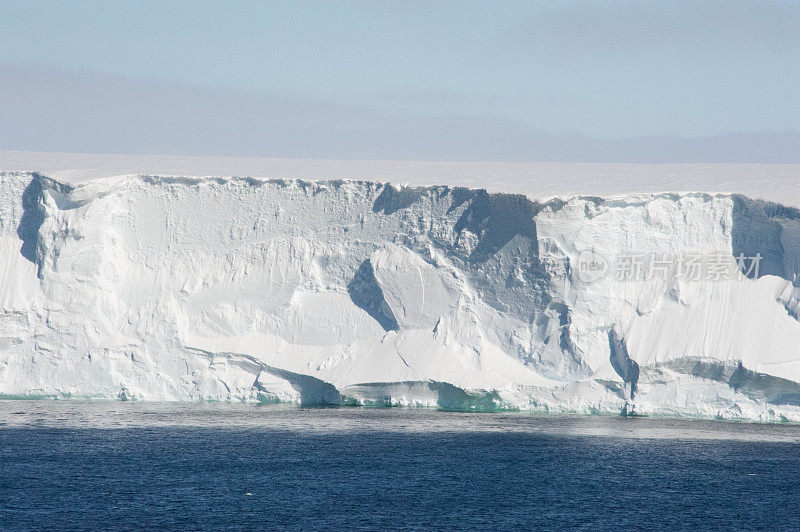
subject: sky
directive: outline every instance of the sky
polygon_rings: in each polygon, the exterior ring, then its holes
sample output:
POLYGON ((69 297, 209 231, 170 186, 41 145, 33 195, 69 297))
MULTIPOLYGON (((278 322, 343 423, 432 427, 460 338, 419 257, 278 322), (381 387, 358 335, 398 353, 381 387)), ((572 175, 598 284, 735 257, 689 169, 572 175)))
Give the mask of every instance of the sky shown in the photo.
POLYGON ((379 2, 159 2, 44 2, 8 0, 0 4, 0 117, 0 149, 93 152, 348 158, 642 162, 800 162, 800 1, 675 1, 379 2))

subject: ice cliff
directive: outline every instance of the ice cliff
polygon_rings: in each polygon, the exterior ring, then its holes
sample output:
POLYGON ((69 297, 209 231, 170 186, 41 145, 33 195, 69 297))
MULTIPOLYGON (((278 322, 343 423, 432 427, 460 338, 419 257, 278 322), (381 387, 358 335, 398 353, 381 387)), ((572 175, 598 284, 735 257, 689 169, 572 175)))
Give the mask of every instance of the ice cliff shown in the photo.
POLYGON ((365 181, 318 181, 172 177, 140 175, 101 178, 73 186, 35 173, 0 173, 0 397, 40 396, 172 400, 290 401, 304 403, 417 405, 461 409, 512 409, 714 416, 771 420, 800 420, 800 282, 800 210, 728 194, 643 194, 612 198, 576 197, 537 202, 525 196, 440 186, 404 187, 365 181))

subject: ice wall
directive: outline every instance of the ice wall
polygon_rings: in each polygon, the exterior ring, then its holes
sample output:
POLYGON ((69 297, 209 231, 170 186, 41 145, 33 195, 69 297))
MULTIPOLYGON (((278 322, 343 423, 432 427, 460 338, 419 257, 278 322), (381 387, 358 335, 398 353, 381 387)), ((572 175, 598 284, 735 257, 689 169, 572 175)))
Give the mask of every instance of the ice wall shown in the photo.
POLYGON ((739 196, 699 194, 642 194, 609 199, 584 197, 535 203, 525 196, 446 187, 402 187, 372 182, 121 176, 70 186, 37 174, 0 173, 0 393, 4 396, 103 397, 158 400, 248 400, 348 404, 397 404, 472 409, 528 409, 647 413, 800 420, 800 330, 796 276, 800 263, 800 215, 796 210, 739 196))

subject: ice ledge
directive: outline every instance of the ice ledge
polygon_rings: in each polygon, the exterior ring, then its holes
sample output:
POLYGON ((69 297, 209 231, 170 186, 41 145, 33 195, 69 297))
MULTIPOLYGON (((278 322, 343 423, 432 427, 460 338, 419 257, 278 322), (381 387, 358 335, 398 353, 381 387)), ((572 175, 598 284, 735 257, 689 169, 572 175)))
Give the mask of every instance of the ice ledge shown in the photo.
POLYGON ((267 179, 294 178, 310 180, 327 179, 356 179, 375 182, 407 183, 416 186, 437 185, 460 186, 497 192, 523 194, 536 201, 545 201, 554 197, 566 198, 579 195, 606 197, 626 196, 631 194, 698 191, 713 194, 741 194, 748 197, 800 207, 800 164, 637 164, 457 162, 415 161, 312 160, 265 158, 90 154, 0 151, 0 171, 35 171, 66 183, 75 184, 94 179, 126 174, 138 174, 188 176, 262 176, 267 179))
MULTIPOLYGON (((164 186, 174 185, 193 186, 232 184, 256 187, 268 185, 309 189, 312 193, 343 186, 364 186, 374 188, 389 187, 397 191, 418 192, 464 189, 492 194, 517 194, 512 186, 507 190, 483 183, 475 186, 467 186, 436 184, 416 184, 414 180, 376 180, 352 178, 319 179, 265 177, 232 175, 122 174, 78 179, 70 178, 57 171, 48 175, 32 171, 0 172, 0 176, 27 176, 41 183, 42 188, 57 191, 75 205, 80 205, 114 192, 134 183, 164 186)), ((677 200, 687 197, 708 198, 739 198, 768 205, 774 211, 781 209, 794 210, 783 196, 784 203, 760 200, 758 195, 751 196, 745 193, 728 191, 708 192, 699 188, 678 190, 670 189, 656 189, 652 191, 634 191, 623 193, 594 194, 570 193, 542 194, 536 191, 520 194, 534 203, 551 206, 557 206, 575 200, 602 202, 608 206, 640 205, 658 198, 677 200)))

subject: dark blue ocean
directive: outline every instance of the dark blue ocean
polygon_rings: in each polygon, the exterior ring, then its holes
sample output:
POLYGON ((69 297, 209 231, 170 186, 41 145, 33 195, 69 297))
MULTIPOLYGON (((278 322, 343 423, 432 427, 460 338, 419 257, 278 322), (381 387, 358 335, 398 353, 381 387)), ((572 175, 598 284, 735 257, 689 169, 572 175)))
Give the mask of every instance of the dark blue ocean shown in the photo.
POLYGON ((0 401, 0 529, 309 529, 483 528, 690 529, 800 529, 800 427, 793 425, 517 414, 469 414, 421 410, 348 408, 326 409, 244 405, 160 405, 55 401, 0 401))

